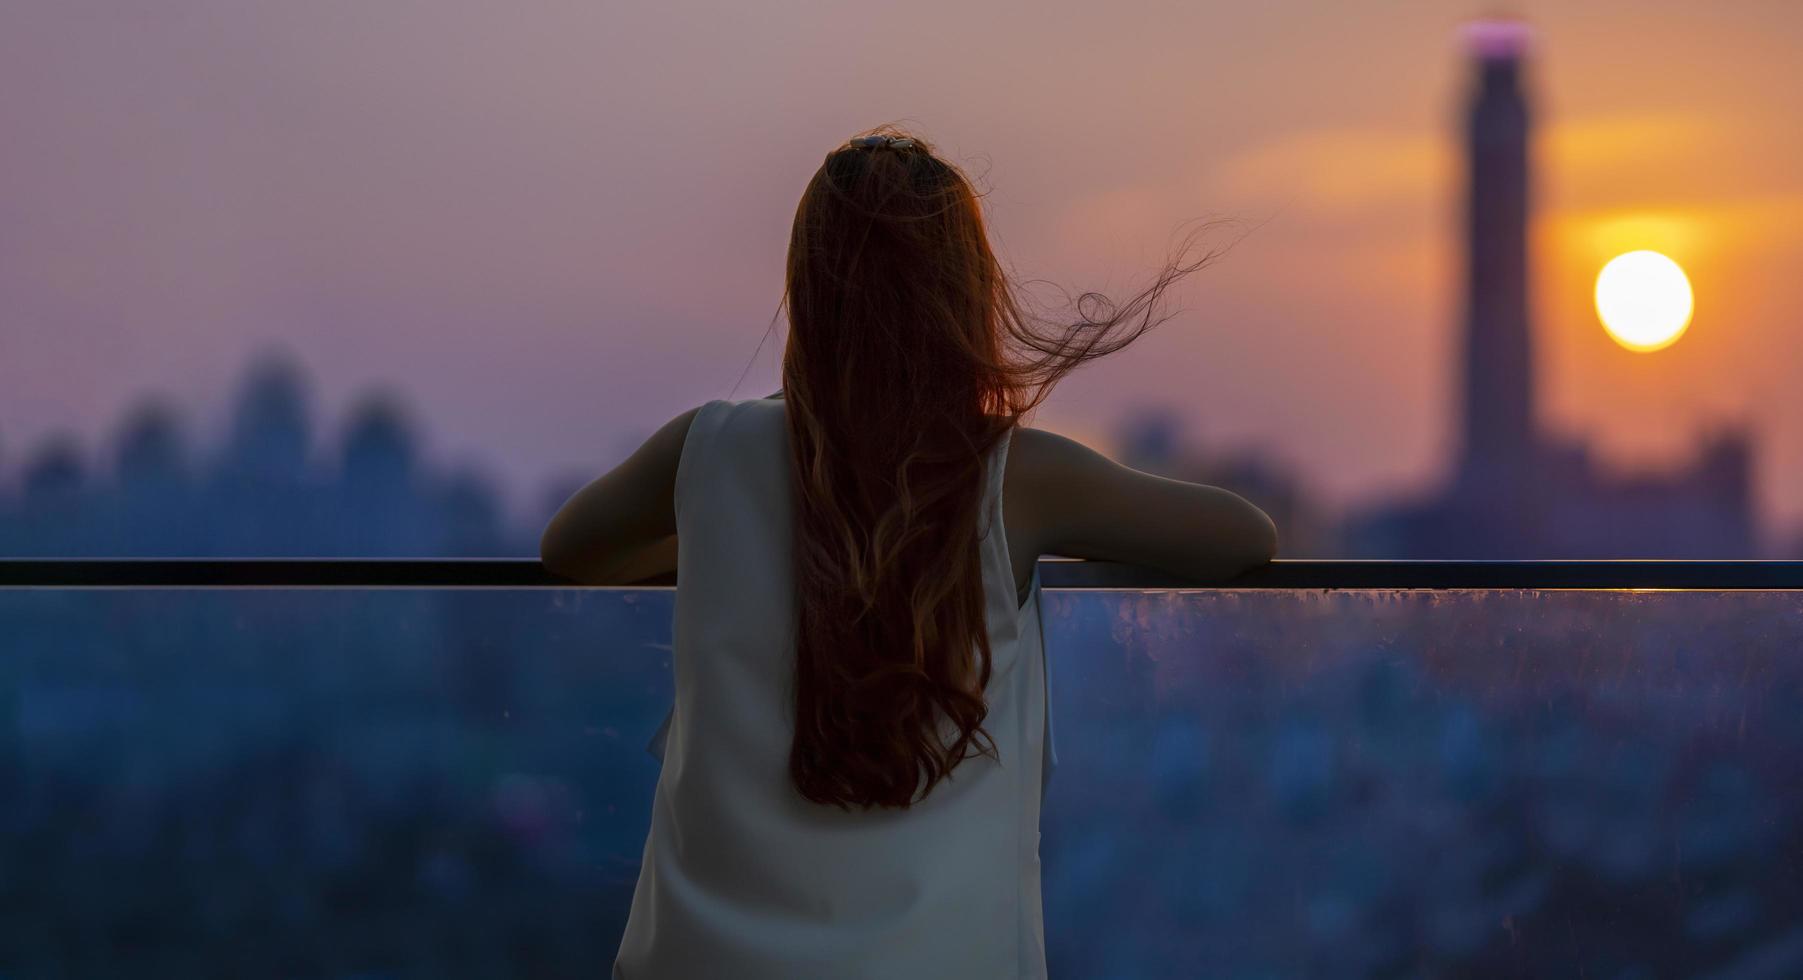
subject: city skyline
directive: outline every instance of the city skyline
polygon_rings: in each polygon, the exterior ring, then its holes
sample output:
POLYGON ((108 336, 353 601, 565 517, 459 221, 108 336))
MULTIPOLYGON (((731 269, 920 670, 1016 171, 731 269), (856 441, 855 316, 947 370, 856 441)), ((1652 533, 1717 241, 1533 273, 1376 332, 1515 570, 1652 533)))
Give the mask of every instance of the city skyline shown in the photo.
MULTIPOLYGON (((326 28, 301 12, 211 11, 192 0, 163 14, 113 20, 35 4, 8 9, 0 116, 22 137, 11 150, 1 287, 10 315, 0 337, 0 480, 50 432, 69 431, 94 448, 127 406, 149 392, 170 395, 202 435, 223 432, 222 393, 253 354, 279 338, 317 371, 321 409, 335 417, 375 382, 400 390, 431 425, 427 451, 451 464, 482 459, 503 477, 511 514, 535 513, 542 488, 576 469, 595 474, 672 413, 729 391, 775 311, 787 210, 822 148, 876 119, 907 118, 987 180, 999 243, 1024 272, 1071 286, 1121 288, 1150 269, 1178 218, 1210 212, 1243 218, 1251 233, 1177 300, 1186 311, 1132 350, 1074 376, 1047 406, 1040 423, 1097 443, 1141 402, 1172 406, 1208 446, 1253 447, 1296 466, 1338 512, 1429 484, 1455 449, 1453 342, 1458 27, 1472 8, 1405 4, 1383 20, 1323 6, 1297 34, 1287 13, 1151 7, 1162 35, 1102 42, 1083 87, 1061 79, 1046 57, 1085 50, 1101 15, 1080 10, 981 53, 954 39, 915 37, 880 12, 818 13, 801 40, 849 33, 870 40, 857 57, 830 43, 787 67, 756 24, 543 10, 499 24, 468 10, 416 33, 404 17, 358 10, 360 32, 326 28), (128 96, 101 66, 130 49, 128 96), (939 72, 898 71, 928 49, 939 72)), ((1543 56, 1534 84, 1544 119, 1536 333, 1549 429, 1584 436, 1607 462, 1677 463, 1720 421, 1751 420, 1760 444, 1760 508, 1787 540, 1803 516, 1803 404, 1789 398, 1792 285, 1803 139, 1784 126, 1802 89, 1779 43, 1788 8, 1693 12, 1678 5, 1600 5, 1580 13, 1524 4, 1543 56), (1602 260, 1631 246, 1667 249, 1697 281, 1697 325, 1680 345, 1652 356, 1622 352, 1596 325, 1587 290, 1602 260)), ((765 393, 781 335, 765 341, 736 397, 765 393)))

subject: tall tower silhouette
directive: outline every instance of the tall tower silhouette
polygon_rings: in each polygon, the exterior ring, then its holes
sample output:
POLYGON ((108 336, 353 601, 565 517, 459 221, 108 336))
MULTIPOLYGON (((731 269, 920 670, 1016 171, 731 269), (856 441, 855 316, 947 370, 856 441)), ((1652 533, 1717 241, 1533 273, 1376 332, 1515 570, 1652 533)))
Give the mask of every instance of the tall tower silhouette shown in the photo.
POLYGON ((1752 453, 1746 432, 1732 428, 1687 469, 1655 477, 1614 473, 1594 462, 1587 443, 1536 424, 1527 232, 1532 200, 1532 113, 1523 92, 1524 65, 1530 57, 1530 33, 1525 24, 1507 18, 1469 22, 1463 32, 1470 73, 1462 123, 1466 154, 1464 310, 1460 355, 1459 438, 1449 477, 1428 496, 1379 507, 1349 523, 1343 532, 1348 554, 1373 557, 1506 560, 1628 558, 1718 558, 1752 555, 1759 534, 1751 496, 1752 453))
POLYGON ((1534 392, 1527 296, 1527 224, 1530 188, 1529 156, 1530 114, 1519 81, 1529 39, 1527 25, 1511 20, 1480 20, 1465 27, 1465 39, 1475 70, 1466 124, 1468 162, 1465 321, 1463 360, 1463 435, 1457 479, 1465 495, 1483 499, 1488 505, 1513 508, 1521 503, 1537 454, 1533 404, 1534 392))

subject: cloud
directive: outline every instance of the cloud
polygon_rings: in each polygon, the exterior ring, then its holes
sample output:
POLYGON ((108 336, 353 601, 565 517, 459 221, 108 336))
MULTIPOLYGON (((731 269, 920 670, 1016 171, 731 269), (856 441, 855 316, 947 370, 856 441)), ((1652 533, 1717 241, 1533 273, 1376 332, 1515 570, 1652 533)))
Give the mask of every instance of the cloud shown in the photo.
MULTIPOLYGON (((1331 219, 1363 218, 1377 211, 1430 207, 1458 191, 1462 164, 1457 137, 1439 132, 1416 132, 1338 126, 1292 132, 1241 151, 1216 167, 1205 182, 1211 194, 1237 204, 1274 205, 1331 219)), ((1739 120, 1688 113, 1664 113, 1549 121, 1537 131, 1534 149, 1538 186, 1550 205, 1569 198, 1595 204, 1598 198, 1643 197, 1663 187, 1676 191, 1721 184, 1701 178, 1720 172, 1723 148, 1759 145, 1758 128, 1739 120)))
POLYGON ((1650 165, 1668 165, 1675 158, 1739 142, 1735 135, 1741 127, 1727 120, 1693 114, 1667 113, 1604 117, 1552 122, 1539 135, 1540 166, 1551 173, 1591 177, 1618 173, 1625 168, 1640 168, 1650 165))
POLYGON ((1344 128, 1296 132, 1254 147, 1227 160, 1207 180, 1211 191, 1225 200, 1255 204, 1269 204, 1339 217, 1353 216, 1374 208, 1434 201, 1450 183, 1454 174, 1451 148, 1440 135, 1344 128))
POLYGON ((1803 193, 1773 193, 1719 198, 1703 202, 1663 202, 1621 207, 1549 208, 1542 213, 1540 232, 1558 256, 1594 265, 1631 249, 1651 249, 1665 253, 1685 264, 1762 250, 1793 250, 1803 245, 1803 193))

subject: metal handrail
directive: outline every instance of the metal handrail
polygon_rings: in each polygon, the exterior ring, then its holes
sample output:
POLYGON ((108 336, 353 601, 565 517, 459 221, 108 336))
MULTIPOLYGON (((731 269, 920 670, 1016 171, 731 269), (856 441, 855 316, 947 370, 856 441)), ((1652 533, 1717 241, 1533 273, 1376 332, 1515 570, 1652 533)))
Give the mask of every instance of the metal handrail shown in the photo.
MULTIPOLYGON (((1543 590, 1566 589, 1725 590, 1803 590, 1803 561, 1595 560, 1495 561, 1321 560, 1280 559, 1227 582, 1199 584, 1162 571, 1110 562, 1049 558, 1040 560, 1041 584, 1052 589, 1162 590, 1191 588, 1349 590, 1543 590)), ((0 588, 584 588, 549 571, 532 559, 71 558, 63 559, 0 559, 0 588)), ((669 588, 667 583, 628 586, 632 588, 669 588)))

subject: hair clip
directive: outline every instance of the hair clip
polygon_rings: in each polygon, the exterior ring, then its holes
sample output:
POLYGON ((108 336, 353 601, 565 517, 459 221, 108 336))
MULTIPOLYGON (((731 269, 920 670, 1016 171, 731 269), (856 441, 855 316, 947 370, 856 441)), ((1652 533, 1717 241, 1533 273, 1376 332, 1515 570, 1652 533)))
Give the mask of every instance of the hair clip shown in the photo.
POLYGON ((884 135, 871 135, 851 138, 847 144, 854 147, 873 147, 906 148, 916 146, 915 140, 907 137, 892 137, 884 135))

